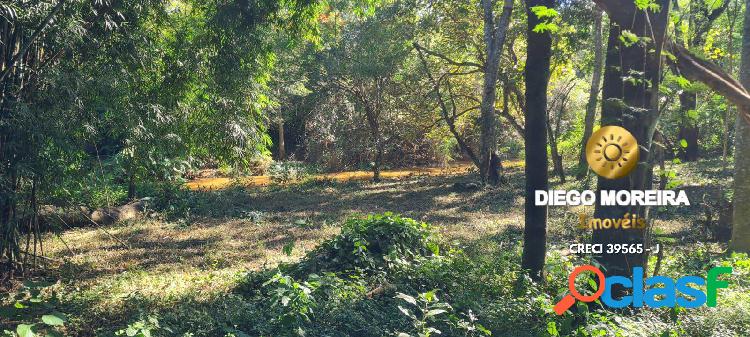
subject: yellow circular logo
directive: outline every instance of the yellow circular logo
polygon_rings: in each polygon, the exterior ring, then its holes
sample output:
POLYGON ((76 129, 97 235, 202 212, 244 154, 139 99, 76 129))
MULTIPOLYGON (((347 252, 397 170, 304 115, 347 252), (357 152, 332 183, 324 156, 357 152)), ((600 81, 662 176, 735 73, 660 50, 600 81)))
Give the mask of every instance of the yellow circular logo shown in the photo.
POLYGON ((635 138, 630 132, 623 128, 618 126, 603 126, 589 138, 586 148, 586 158, 589 165, 593 171, 604 178, 613 179, 617 179, 627 176, 637 165, 639 158, 639 150, 637 142, 635 138))

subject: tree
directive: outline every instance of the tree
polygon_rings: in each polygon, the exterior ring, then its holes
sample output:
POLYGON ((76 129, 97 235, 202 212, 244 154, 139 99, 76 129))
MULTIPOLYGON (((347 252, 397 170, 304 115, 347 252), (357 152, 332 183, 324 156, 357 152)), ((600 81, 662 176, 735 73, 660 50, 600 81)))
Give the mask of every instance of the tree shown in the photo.
MULTIPOLYGON (((621 125, 634 134, 641 148, 651 149, 656 120, 661 112, 657 104, 661 64, 660 56, 662 49, 669 51, 669 59, 683 76, 690 80, 702 82, 738 106, 750 106, 750 95, 740 83, 715 64, 697 57, 680 45, 665 37, 668 20, 669 1, 659 1, 655 3, 635 3, 610 0, 594 0, 611 18, 610 36, 608 44, 602 100, 602 125, 621 125)), ((641 156, 638 167, 628 178, 613 180, 599 178, 599 190, 616 190, 649 189, 653 173, 648 152, 641 156)), ((646 266, 645 254, 621 254, 600 256, 599 261, 612 274, 629 275, 632 266, 646 266)), ((599 243, 614 243, 647 244, 646 232, 635 230, 628 231, 594 230, 593 241, 599 243)), ((649 219, 647 207, 632 207, 598 206, 594 216, 601 218, 620 218, 627 212, 649 219)), ((750 112, 746 109, 738 114, 745 124, 750 123, 750 112)))
POLYGON ((546 240, 547 208, 543 206, 536 206, 534 202, 535 190, 548 190, 547 122, 547 91, 550 75, 550 66, 552 39, 550 32, 551 27, 548 20, 556 15, 554 8, 555 0, 525 0, 527 15, 527 58, 524 72, 526 89, 525 100, 526 104, 525 121, 525 156, 526 160, 525 171, 526 176, 525 185, 525 214, 524 243, 522 261, 522 268, 529 270, 532 279, 541 281, 546 252, 546 240))
POLYGON ((493 14, 494 0, 482 0, 483 13, 485 50, 487 60, 483 69, 484 76, 481 107, 480 172, 483 181, 490 184, 495 185, 501 182, 500 162, 496 152, 497 141, 496 128, 497 121, 495 105, 499 66, 503 47, 505 43, 508 28, 513 7, 513 0, 504 0, 502 12, 498 18, 493 14))
POLYGON ((380 9, 374 16, 356 20, 346 28, 341 42, 326 55, 326 71, 332 83, 348 97, 362 116, 368 128, 372 147, 371 166, 373 173, 373 181, 379 182, 386 142, 384 138, 383 120, 394 107, 390 104, 391 92, 394 87, 395 79, 410 51, 413 29, 412 16, 401 15, 412 10, 411 4, 397 3, 380 9))
MULTIPOLYGON (((733 224, 732 237, 730 245, 730 249, 737 251, 742 251, 746 252, 750 251, 750 208, 744 206, 750 204, 750 125, 743 122, 741 117, 737 116, 737 120, 735 146, 735 158, 733 224)), ((750 0, 746 0, 746 7, 744 19, 744 25, 741 62, 741 67, 740 80, 746 88, 750 88, 750 9, 750 0)), ((750 104, 738 107, 740 108, 740 116, 744 114, 750 114, 750 104)))
POLYGON ((560 141, 563 135, 562 128, 563 121, 565 120, 567 110, 567 106, 570 100, 571 93, 576 86, 577 78, 573 77, 565 80, 560 87, 553 91, 552 99, 549 103, 547 109, 547 117, 546 124, 549 141, 550 153, 553 165, 553 174, 558 176, 562 184, 566 182, 563 158, 559 148, 560 141))
POLYGON ((586 161, 585 152, 586 144, 592 133, 596 117, 598 99, 602 77, 602 73, 604 62, 604 57, 602 37, 602 25, 603 13, 600 8, 596 7, 594 9, 593 43, 594 53, 594 61, 588 102, 586 106, 586 112, 584 118, 584 130, 580 146, 580 152, 576 178, 581 179, 586 176, 588 169, 588 165, 586 161))
MULTIPOLYGON (((682 29, 680 28, 675 29, 675 36, 679 43, 688 46, 702 48, 706 41, 706 36, 711 28, 715 20, 719 18, 727 8, 730 1, 708 2, 701 0, 696 0, 689 3, 689 18, 688 22, 692 29, 683 34, 682 29)), ((680 128, 678 136, 680 143, 684 145, 680 147, 680 156, 683 161, 694 161, 698 159, 700 149, 698 140, 699 136, 698 118, 696 110, 697 108, 698 96, 696 90, 688 87, 683 89, 679 95, 680 108, 679 112, 680 128)), ((679 1, 674 1, 674 11, 680 11, 679 1)))
MULTIPOLYGON (((613 21, 610 26, 603 86, 601 125, 620 125, 633 134, 642 150, 637 167, 628 177, 617 179, 598 178, 598 190, 651 190, 653 169, 650 153, 657 120, 660 114, 658 103, 662 61, 661 54, 668 23, 669 0, 661 0, 651 6, 637 7, 632 1, 621 4, 617 11, 633 13, 628 23, 613 21), (653 41, 652 45, 645 41, 653 41)), ((646 266, 645 254, 607 254, 596 257, 610 275, 630 275, 633 266, 646 266)), ((633 230, 612 229, 595 229, 592 238, 595 243, 605 244, 614 243, 640 244, 646 245, 646 230, 633 230)), ((637 215, 643 218, 649 219, 648 208, 643 206, 602 206, 597 204, 594 217, 615 219, 622 218, 628 213, 637 215)))
MULTIPOLYGON (((23 268, 22 257, 39 249, 38 204, 56 204, 66 205, 95 201, 90 195, 85 201, 81 196, 101 182, 126 186, 128 197, 136 197, 136 184, 173 179, 195 162, 237 163, 265 149, 268 144, 260 111, 268 102, 263 92, 274 56, 263 33, 282 29, 299 37, 310 33, 317 18, 317 3, 305 0, 223 1, 99 1, 87 2, 59 0, 0 4, 0 53, 4 54, 0 79, 0 263, 23 268), (22 224, 32 227, 33 248, 21 249, 18 240, 22 224)), ((105 190, 106 203, 119 202, 105 190)))
MULTIPOLYGON (((451 26, 448 30, 455 39, 454 46, 442 46, 446 53, 415 42, 414 44, 435 98, 440 115, 462 152, 464 152, 479 170, 481 180, 485 183, 495 185, 503 181, 502 164, 497 152, 498 137, 497 133, 498 115, 509 116, 507 100, 502 110, 496 107, 497 89, 504 46, 508 37, 508 30, 511 22, 513 6, 513 0, 503 0, 502 11, 497 15, 496 9, 498 2, 493 0, 482 0, 480 9, 482 36, 481 41, 473 41, 474 21, 462 21, 465 14, 447 13, 443 16, 438 16, 431 20, 460 27, 460 30, 451 26), (460 132, 457 122, 460 117, 476 110, 480 111, 479 123, 480 133, 478 151, 474 149, 466 136, 460 132), (480 74, 482 83, 481 97, 476 97, 474 92, 458 89, 455 83, 475 74, 480 74), (430 68, 428 57, 441 61, 446 69, 436 76, 430 68), (476 51, 475 55, 467 50, 476 51), (466 108, 459 107, 465 104, 466 108)), ((466 2, 455 7, 448 3, 447 11, 456 11, 464 13, 468 10, 466 2)))

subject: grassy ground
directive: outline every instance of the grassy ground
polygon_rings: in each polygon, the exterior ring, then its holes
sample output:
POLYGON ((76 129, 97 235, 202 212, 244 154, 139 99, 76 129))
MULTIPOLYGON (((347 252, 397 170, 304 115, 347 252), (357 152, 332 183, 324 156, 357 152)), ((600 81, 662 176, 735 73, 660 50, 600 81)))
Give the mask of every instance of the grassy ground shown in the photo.
MULTIPOLYGON (((240 328, 248 322, 263 321, 257 315, 263 302, 250 300, 237 290, 248 278, 248 272, 270 270, 280 264, 298 261, 322 241, 338 234, 343 221, 353 215, 390 211, 433 224, 443 246, 463 249, 469 259, 481 260, 486 257, 508 254, 509 263, 516 264, 523 221, 523 169, 519 164, 508 168, 509 184, 493 189, 464 190, 457 183, 475 180, 473 173, 458 170, 442 174, 393 174, 390 179, 377 184, 359 180, 341 179, 310 180, 302 184, 283 186, 228 186, 218 185, 188 193, 186 205, 168 214, 155 212, 142 219, 106 228, 80 228, 45 237, 45 251, 52 259, 48 271, 36 279, 42 282, 40 297, 56 310, 66 313, 70 320, 65 327, 66 335, 86 336, 109 335, 134 324, 149 325, 148 317, 159 319, 174 332, 154 328, 155 334, 209 336, 233 333, 237 336, 251 328, 240 328)), ((731 183, 731 171, 722 169, 717 161, 674 166, 678 182, 689 194, 693 206, 656 210, 655 229, 668 251, 663 271, 677 273, 690 262, 696 271, 721 257, 725 244, 708 242, 703 222, 706 200, 722 194, 731 183)), ((550 255, 549 276, 559 278, 575 257, 568 257, 565 248, 570 243, 586 241, 588 234, 574 229, 579 212, 593 212, 589 207, 552 207, 550 211, 549 237, 550 255)), ((19 316, 15 313, 0 319, 0 327, 12 328, 42 312, 29 310, 19 316)), ((595 180, 554 185, 556 189, 593 188, 595 180)), ((367 281, 361 284, 367 294, 384 282, 367 281)), ((495 332, 523 327, 522 317, 519 322, 495 328, 495 332)), ((13 305, 12 297, 29 288, 18 287, 3 301, 13 305)), ((746 295, 739 298, 741 309, 749 307, 746 295)), ((677 323, 671 322, 653 329, 672 329, 677 323)), ((554 279, 548 288, 555 297, 554 285, 563 281, 554 279)), ((487 272, 477 278, 489 283, 487 272)), ((714 317, 707 315, 689 316, 685 319, 714 317)), ((527 323, 536 327, 549 322, 527 323)), ((497 261, 487 261, 488 265, 496 265, 497 261)), ((710 315, 725 315, 718 311, 710 315)))

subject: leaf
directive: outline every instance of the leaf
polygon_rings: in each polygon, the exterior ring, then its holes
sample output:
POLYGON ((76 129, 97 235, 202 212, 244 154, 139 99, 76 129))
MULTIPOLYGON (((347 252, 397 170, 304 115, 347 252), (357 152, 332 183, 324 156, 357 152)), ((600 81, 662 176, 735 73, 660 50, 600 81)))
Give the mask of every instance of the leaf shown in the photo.
POLYGON ((548 322, 547 326, 547 330, 551 337, 552 336, 558 336, 560 335, 555 322, 548 322))
POLYGON ((401 293, 399 293, 394 297, 399 298, 411 304, 416 306, 417 304, 416 300, 414 297, 401 293))
POLYGON ((545 19, 557 17, 558 13, 555 9, 546 7, 547 6, 534 6, 529 9, 540 19, 545 19))
POLYGON ((653 12, 658 12, 660 8, 660 5, 658 4, 653 0, 635 0, 635 4, 638 9, 641 10, 649 10, 653 12))
POLYGON ((705 5, 710 8, 711 11, 714 11, 720 8, 724 3, 724 1, 722 0, 704 0, 704 5, 705 5))
POLYGON ((32 325, 23 324, 19 324, 16 329, 16 333, 17 333, 19 337, 32 337, 36 336, 36 335, 33 330, 34 326, 32 325))
POLYGON ((137 333, 138 335, 138 330, 130 326, 126 329, 125 334, 130 337, 136 336, 137 333))
POLYGON ((559 30, 559 26, 554 23, 544 22, 545 23, 540 23, 535 26, 532 31, 536 33, 540 33, 549 32, 553 33, 558 31, 559 30))
POLYGON ((637 35, 628 30, 622 30, 619 39, 626 47, 629 47, 638 42, 640 39, 637 35))
POLYGON ((431 317, 436 316, 440 314, 446 313, 448 311, 441 309, 432 309, 434 310, 429 310, 425 315, 425 317, 431 317))
POLYGON ((399 311, 400 311, 406 316, 410 318, 414 319, 416 318, 414 314, 409 310, 401 306, 398 306, 399 311))
POLYGON ((681 139, 680 141, 680 145, 682 148, 686 148, 688 147, 688 143, 685 139, 681 139))
POLYGON ((57 312, 54 312, 49 314, 45 315, 42 316, 42 321, 46 324, 52 326, 60 326, 67 322, 67 318, 61 313, 57 312))

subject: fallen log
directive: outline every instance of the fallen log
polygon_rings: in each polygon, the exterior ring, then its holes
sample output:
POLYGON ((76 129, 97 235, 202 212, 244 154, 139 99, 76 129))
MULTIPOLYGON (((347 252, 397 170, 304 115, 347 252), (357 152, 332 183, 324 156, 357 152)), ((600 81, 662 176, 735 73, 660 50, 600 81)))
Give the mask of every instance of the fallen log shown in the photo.
MULTIPOLYGON (((51 205, 45 205, 40 208, 39 216, 40 230, 48 230, 54 228, 67 228, 84 227, 94 225, 111 225, 120 222, 135 219, 145 211, 151 198, 144 198, 120 206, 100 208, 93 211, 87 207, 83 206, 62 207, 51 205)), ((29 223, 27 220, 21 223, 29 223)))

